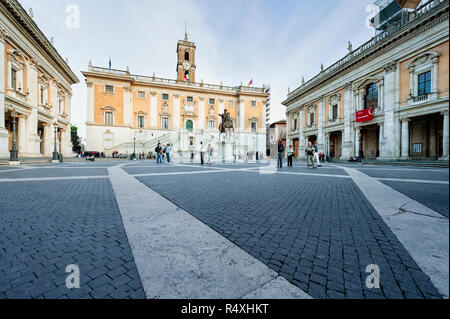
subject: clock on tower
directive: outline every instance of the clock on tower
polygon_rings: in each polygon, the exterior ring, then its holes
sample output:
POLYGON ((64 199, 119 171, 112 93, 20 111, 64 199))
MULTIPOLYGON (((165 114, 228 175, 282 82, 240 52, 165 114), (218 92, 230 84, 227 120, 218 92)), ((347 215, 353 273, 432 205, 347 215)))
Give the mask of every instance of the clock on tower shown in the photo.
POLYGON ((177 60, 178 58, 177 67, 177 80, 179 81, 190 82, 195 83, 195 73, 196 69, 195 58, 195 54, 196 48, 195 43, 188 41, 187 33, 184 40, 179 40, 177 47, 177 60))

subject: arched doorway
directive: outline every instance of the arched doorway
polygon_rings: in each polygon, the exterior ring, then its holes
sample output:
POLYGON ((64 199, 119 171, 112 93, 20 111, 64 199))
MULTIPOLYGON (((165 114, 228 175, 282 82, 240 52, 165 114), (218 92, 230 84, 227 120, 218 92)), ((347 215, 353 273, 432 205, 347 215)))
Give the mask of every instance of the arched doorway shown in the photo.
POLYGON ((186 129, 188 132, 192 132, 193 130, 193 122, 191 120, 187 120, 189 121, 186 121, 186 129))

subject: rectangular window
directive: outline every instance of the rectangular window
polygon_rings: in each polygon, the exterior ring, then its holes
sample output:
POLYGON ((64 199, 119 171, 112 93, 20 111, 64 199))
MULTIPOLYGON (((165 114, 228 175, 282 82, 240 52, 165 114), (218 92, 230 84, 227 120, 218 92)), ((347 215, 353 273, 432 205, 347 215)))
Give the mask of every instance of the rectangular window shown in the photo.
POLYGON ((215 121, 209 121, 209 122, 208 126, 209 130, 215 130, 216 128, 216 126, 215 121))
POLYGON ((251 105, 252 107, 256 107, 257 106, 257 102, 255 101, 251 101, 251 105))
POLYGON ((310 113, 310 116, 309 123, 310 121, 309 125, 312 126, 315 124, 315 115, 314 113, 310 113))
POLYGON ((138 95, 137 93, 138 98, 144 98, 145 100, 146 94, 144 91, 138 91, 138 95))
POLYGON ((162 118, 162 129, 169 129, 169 119, 167 118, 162 118))
POLYGON ((228 101, 228 107, 233 107, 233 101, 228 101))
POLYGON ((167 94, 162 94, 162 100, 167 100, 165 101, 169 100, 169 95, 167 94))
POLYGON ((337 118, 338 120, 338 105, 336 104, 332 106, 332 119, 336 120, 337 118))
POLYGON ((114 93, 114 86, 110 85, 105 85, 105 93, 114 93))
POLYGON ((64 104, 63 100, 59 100, 59 113, 62 114, 64 113, 64 104))
POLYGON ((209 99, 209 104, 211 105, 215 105, 215 99, 209 99))
POLYGON ((145 120, 144 116, 138 116, 138 128, 144 128, 145 126, 145 120))
POLYGON ((108 125, 113 125, 113 113, 111 112, 105 112, 105 124, 108 125))
POLYGON ((412 152, 415 153, 422 153, 423 151, 423 144, 419 144, 419 143, 417 144, 413 144, 412 147, 412 152))
POLYGON ((256 133, 257 131, 257 123, 255 122, 251 122, 251 129, 252 133, 256 133))
POLYGON ((17 71, 15 69, 11 69, 11 85, 14 90, 18 89, 17 88, 17 71))
POLYGON ((193 97, 188 96, 187 98, 187 102, 190 103, 194 102, 193 101, 193 97))
POLYGON ((418 75, 418 96, 422 96, 431 93, 431 71, 429 71, 418 75))
POLYGON ((293 130, 296 131, 297 131, 297 121, 298 123, 297 118, 295 118, 293 122, 293 130))
POLYGON ((44 103, 44 88, 42 85, 40 88, 40 104, 43 105, 44 103))

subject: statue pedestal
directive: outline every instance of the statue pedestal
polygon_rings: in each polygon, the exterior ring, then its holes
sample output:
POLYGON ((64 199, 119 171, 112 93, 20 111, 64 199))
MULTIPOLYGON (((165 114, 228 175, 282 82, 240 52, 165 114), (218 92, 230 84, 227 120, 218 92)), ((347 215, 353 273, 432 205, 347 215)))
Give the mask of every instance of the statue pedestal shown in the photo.
POLYGON ((222 161, 225 163, 232 163, 234 162, 233 149, 233 143, 228 141, 224 141, 226 142, 222 142, 221 148, 222 150, 222 161))

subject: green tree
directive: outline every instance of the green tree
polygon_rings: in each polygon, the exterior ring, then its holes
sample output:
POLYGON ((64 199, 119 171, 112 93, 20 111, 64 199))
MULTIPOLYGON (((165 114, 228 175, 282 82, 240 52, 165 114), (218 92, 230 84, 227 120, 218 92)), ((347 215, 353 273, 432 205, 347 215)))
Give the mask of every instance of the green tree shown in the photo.
POLYGON ((81 150, 81 146, 80 144, 81 140, 78 135, 78 129, 76 126, 72 126, 71 128, 71 132, 72 150, 75 152, 80 152, 81 150))

